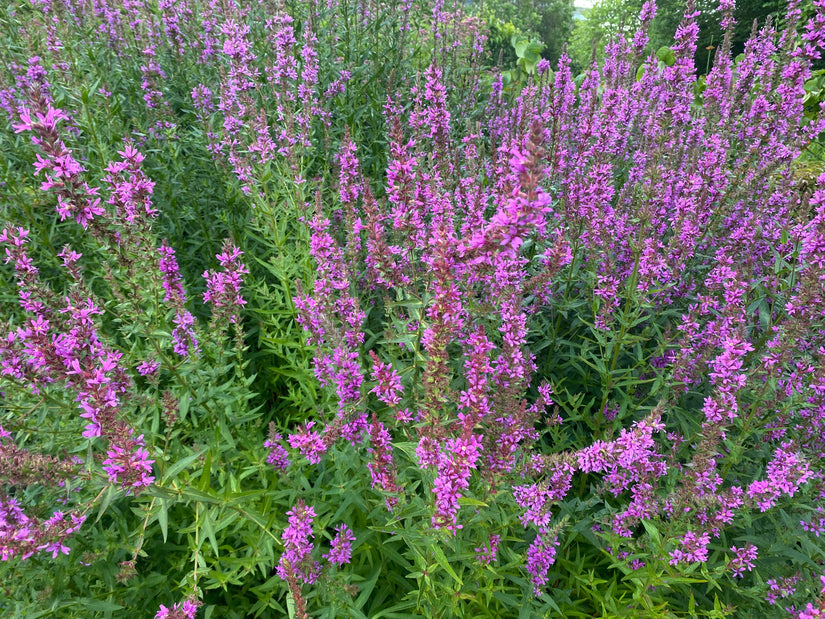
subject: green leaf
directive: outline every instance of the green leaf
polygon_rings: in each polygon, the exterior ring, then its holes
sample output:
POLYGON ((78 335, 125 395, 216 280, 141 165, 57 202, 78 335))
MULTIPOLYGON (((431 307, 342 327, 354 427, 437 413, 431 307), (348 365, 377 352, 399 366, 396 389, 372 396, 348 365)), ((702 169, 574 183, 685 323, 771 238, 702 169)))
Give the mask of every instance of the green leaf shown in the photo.
POLYGON ((158 522, 162 533, 164 544, 167 540, 168 530, 168 507, 167 500, 161 497, 160 502, 160 508, 158 514, 158 522))
POLYGON ((662 46, 657 50, 656 54, 656 58, 667 66, 670 67, 674 65, 676 61, 675 55, 672 49, 666 46, 662 46))
POLYGON ((375 569, 371 578, 367 581, 359 585, 360 591, 359 595, 355 602, 355 606, 359 611, 364 608, 364 606, 367 602, 374 588, 378 578, 381 573, 381 569, 375 569))
POLYGON ((211 516, 211 511, 206 511, 203 516, 202 527, 211 545, 216 557, 220 554, 211 516))
POLYGON ((417 460, 416 452, 417 442, 404 441, 402 442, 396 442, 392 443, 393 447, 401 451, 411 459, 415 463, 417 460))
POLYGON ((120 491, 113 485, 107 488, 103 496, 98 513, 98 515, 95 522, 98 522, 102 517, 114 498, 120 491))
POLYGON ((460 497, 458 500, 459 505, 462 506, 488 507, 489 505, 479 500, 467 497, 460 497))
POLYGON ((463 587, 463 582, 462 580, 451 566, 440 546, 434 543, 430 548, 437 563, 455 580, 459 587, 463 587))
POLYGON ((287 608, 288 614, 290 619, 295 619, 295 604, 293 596, 291 592, 292 591, 288 591, 287 596, 287 608))
POLYGON ((216 497, 193 488, 185 488, 181 493, 182 497, 200 502, 218 505, 224 503, 216 497))
POLYGON ((163 475, 162 482, 165 486, 171 479, 173 479, 180 473, 189 466, 207 450, 201 450, 174 463, 163 475))
POLYGON ((189 408, 191 397, 189 393, 185 392, 179 399, 178 409, 179 417, 181 421, 186 419, 189 408))
POLYGON ((653 542, 655 543, 657 548, 661 548, 661 538, 658 530, 654 524, 648 520, 642 520, 643 526, 653 542))
POLYGON ((532 605, 533 598, 531 594, 531 591, 525 590, 524 596, 521 603, 519 612, 518 619, 532 619, 533 615, 533 603, 532 605))
POLYGON ((123 606, 115 603, 102 600, 97 600, 88 598, 84 598, 77 601, 77 604, 88 610, 103 611, 103 612, 120 610, 124 608, 123 606))

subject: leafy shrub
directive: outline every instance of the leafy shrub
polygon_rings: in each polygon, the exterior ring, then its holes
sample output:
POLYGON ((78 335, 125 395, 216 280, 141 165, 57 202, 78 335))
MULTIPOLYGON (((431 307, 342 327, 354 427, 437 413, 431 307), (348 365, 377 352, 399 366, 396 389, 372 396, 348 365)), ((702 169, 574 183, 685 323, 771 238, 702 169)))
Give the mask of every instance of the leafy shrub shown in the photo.
POLYGON ((331 617, 821 616, 825 277, 825 177, 800 174, 799 156, 823 130, 821 115, 811 114, 811 68, 825 42, 823 6, 803 28, 793 6, 781 33, 766 25, 734 64, 732 4, 722 5, 725 40, 712 71, 700 86, 693 63, 698 32, 691 3, 669 53, 647 49, 654 5, 644 5, 635 34, 607 45, 605 65, 574 80, 567 55, 552 72, 547 60, 505 90, 501 75, 487 72, 481 23, 440 3, 224 5, 164 0, 158 6, 44 3, 5 8, 3 27, 10 63, 2 100, 9 119, 4 132, 3 304, 0 523, 0 607, 8 616, 331 617))

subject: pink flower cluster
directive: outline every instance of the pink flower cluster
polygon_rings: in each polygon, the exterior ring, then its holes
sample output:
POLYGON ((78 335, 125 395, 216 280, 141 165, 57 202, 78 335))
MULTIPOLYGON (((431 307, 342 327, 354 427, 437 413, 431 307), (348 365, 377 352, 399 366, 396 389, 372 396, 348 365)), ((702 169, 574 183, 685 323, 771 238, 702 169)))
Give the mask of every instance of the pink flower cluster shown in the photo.
POLYGON ((513 496, 516 502, 525 511, 520 517, 521 522, 525 527, 531 524, 539 528, 548 526, 552 515, 550 508, 552 504, 561 501, 570 489, 575 468, 570 462, 560 461, 548 466, 546 470, 547 478, 539 483, 523 486, 517 486, 513 488, 513 496))
MULTIPOLYGON (((288 582, 291 586, 315 583, 322 571, 322 565, 311 557, 314 549, 312 524, 316 514, 314 508, 299 499, 293 509, 287 512, 288 524, 282 535, 285 550, 280 559, 276 571, 280 578, 288 582)), ((352 554, 352 544, 356 539, 351 529, 342 523, 335 528, 336 533, 330 544, 330 551, 321 556, 331 563, 341 566, 350 562, 352 554)))
POLYGON ((372 478, 372 487, 378 487, 385 495, 386 507, 391 510, 398 501, 397 497, 402 491, 401 487, 397 485, 395 466, 392 456, 391 445, 391 438, 385 426, 378 419, 374 414, 372 422, 368 428, 369 440, 368 453, 373 457, 367 466, 372 478))
POLYGON ((480 564, 488 565, 496 561, 498 552, 498 546, 502 536, 495 534, 491 534, 487 545, 479 548, 475 548, 476 557, 480 564))
POLYGON ((176 603, 170 608, 161 604, 159 609, 153 619, 195 619, 200 602, 193 600, 186 600, 180 603, 176 603))
POLYGON ((37 173, 44 172, 45 179, 40 186, 43 191, 55 190, 58 200, 57 211, 62 221, 72 216, 86 229, 94 218, 104 214, 105 210, 100 204, 99 189, 88 185, 80 175, 86 170, 73 158, 71 150, 67 148, 61 138, 57 128, 60 121, 68 121, 69 117, 43 98, 35 96, 33 101, 35 108, 31 110, 24 108, 20 111, 20 122, 13 125, 16 133, 33 131, 32 142, 40 147, 45 157, 38 154, 35 169, 37 173))
POLYGON ((670 552, 670 565, 676 565, 683 563, 705 562, 708 557, 708 545, 710 541, 710 535, 706 532, 698 535, 692 531, 688 531, 679 542, 680 547, 675 549, 670 552))
POLYGON ((276 571, 283 580, 288 580, 290 573, 301 582, 308 584, 314 583, 320 574, 321 568, 320 563, 312 559, 313 544, 310 540, 315 537, 312 528, 312 523, 316 515, 314 508, 305 504, 300 498, 293 509, 287 512, 288 520, 288 525, 285 529, 282 537, 285 549, 279 561, 276 571))
POLYGON ((239 248, 227 241, 224 245, 223 252, 216 255, 224 271, 220 272, 207 270, 203 275, 206 280, 206 291, 203 296, 204 303, 210 303, 213 308, 213 318, 218 319, 227 319, 234 324, 239 321, 238 309, 243 307, 246 303, 241 294, 241 288, 243 281, 243 275, 249 274, 249 270, 240 260, 242 253, 239 248))
POLYGON ((542 594, 541 588, 549 582, 548 573, 550 569, 555 562, 557 549, 559 544, 557 536, 553 536, 546 528, 542 528, 527 550, 526 568, 531 577, 531 581, 534 588, 534 592, 537 597, 542 594))
POLYGON ((336 565, 341 566, 350 562, 352 555, 352 542, 357 541, 351 530, 345 524, 341 524, 336 527, 336 534, 331 541, 331 547, 329 552, 323 555, 323 558, 336 565))
POLYGON ((269 428, 269 435, 268 440, 264 442, 264 447, 268 448, 270 452, 267 458, 266 462, 274 468, 281 471, 286 470, 290 464, 288 451, 281 445, 282 437, 276 430, 275 422, 271 422, 269 428))
POLYGON ((174 309, 175 314, 173 321, 175 327, 172 333, 173 347, 175 353, 182 356, 188 356, 197 354, 199 347, 195 329, 195 317, 185 309, 186 301, 186 295, 182 285, 182 279, 174 250, 164 240, 158 250, 159 256, 159 268, 162 275, 163 286, 165 291, 164 301, 174 309))
POLYGON ((758 549, 754 544, 747 543, 744 547, 740 548, 733 546, 729 549, 734 553, 734 557, 728 562, 728 568, 731 572, 732 576, 737 577, 742 577, 745 571, 752 571, 755 566, 754 562, 758 555, 758 549))
POLYGON ((454 532, 463 527, 457 521, 457 513, 459 509, 459 500, 462 492, 469 487, 469 482, 472 470, 477 468, 477 464, 481 456, 482 440, 480 435, 473 434, 466 437, 451 438, 446 440, 444 450, 441 454, 433 487, 436 498, 435 503, 435 512, 432 518, 432 526, 454 532))
POLYGON ((814 477, 814 473, 810 468, 809 463, 798 453, 790 450, 791 444, 783 443, 781 447, 776 449, 773 460, 767 465, 767 480, 752 482, 748 489, 748 495, 759 507, 763 512, 775 505, 778 498, 784 494, 792 497, 801 486, 814 477))
POLYGON ((41 551, 51 553, 53 560, 60 554, 69 555, 70 549, 65 543, 68 537, 79 530, 85 520, 85 516, 78 512, 71 512, 67 514, 56 510, 50 518, 42 521, 25 513, 16 498, 0 496, 0 560, 5 561, 18 557, 24 560, 41 551))

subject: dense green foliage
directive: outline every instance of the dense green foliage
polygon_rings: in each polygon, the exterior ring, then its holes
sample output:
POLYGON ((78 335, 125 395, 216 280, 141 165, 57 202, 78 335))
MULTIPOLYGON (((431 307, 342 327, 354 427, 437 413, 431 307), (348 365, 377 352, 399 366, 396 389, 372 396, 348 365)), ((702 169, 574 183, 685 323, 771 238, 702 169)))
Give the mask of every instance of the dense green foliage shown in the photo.
MULTIPOLYGON (((825 389, 825 182, 818 145, 825 76, 809 70, 801 23, 787 36, 771 29, 744 57, 744 20, 775 13, 777 6, 742 3, 725 41, 712 7, 673 39, 685 8, 664 2, 644 31, 635 0, 601 0, 574 29, 568 0, 472 3, 271 0, 264 2, 15 0, 0 6, 0 232, 0 459, 0 617, 319 618, 817 617, 822 610, 825 389), (711 44, 721 51, 714 76, 704 53, 711 44)), ((823 20, 822 8, 808 3, 802 18, 823 20)))

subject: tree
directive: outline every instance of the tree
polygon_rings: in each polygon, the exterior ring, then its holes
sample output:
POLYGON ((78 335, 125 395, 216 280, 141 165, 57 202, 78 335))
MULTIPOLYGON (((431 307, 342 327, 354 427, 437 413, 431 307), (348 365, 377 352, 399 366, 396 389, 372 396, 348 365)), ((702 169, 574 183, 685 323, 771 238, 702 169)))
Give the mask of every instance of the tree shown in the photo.
POLYGON ((544 44, 542 55, 552 63, 557 61, 569 39, 574 27, 573 12, 573 0, 481 0, 474 4, 482 15, 486 14, 505 24, 510 23, 519 31, 530 37, 534 37, 544 44))
POLYGON ((541 55, 554 64, 557 62, 570 38, 574 27, 573 13, 574 9, 572 0, 546 0, 535 2, 541 14, 541 20, 539 26, 539 36, 545 47, 541 55))
MULTIPOLYGON (((638 17, 644 0, 599 0, 574 27, 569 50, 574 70, 582 71, 589 65, 594 53, 597 60, 601 62, 605 45, 614 36, 632 37, 639 24, 638 17)), ((770 17, 781 28, 787 4, 782 0, 737 0, 734 16, 736 22, 732 43, 732 53, 736 55, 742 52, 755 22, 760 29, 770 17)), ((717 0, 696 0, 695 5, 700 14, 697 20, 700 30, 695 58, 696 68, 701 73, 707 73, 724 35, 719 25, 721 18, 717 0)), ((658 0, 656 14, 649 32, 651 51, 673 43, 675 33, 684 16, 687 4, 682 0, 658 0)), ((803 14, 812 7, 812 0, 803 0, 802 5, 803 14)))
POLYGON ((601 63, 606 45, 614 36, 632 37, 639 26, 639 14, 643 4, 642 0, 600 0, 590 9, 586 13, 583 19, 576 21, 572 34, 568 54, 570 55, 574 72, 582 72, 588 67, 593 59, 601 63))

